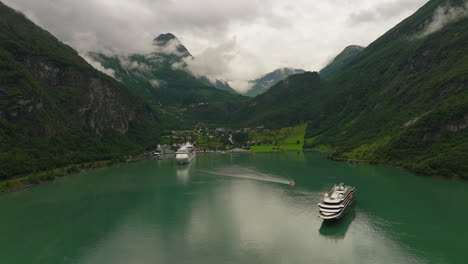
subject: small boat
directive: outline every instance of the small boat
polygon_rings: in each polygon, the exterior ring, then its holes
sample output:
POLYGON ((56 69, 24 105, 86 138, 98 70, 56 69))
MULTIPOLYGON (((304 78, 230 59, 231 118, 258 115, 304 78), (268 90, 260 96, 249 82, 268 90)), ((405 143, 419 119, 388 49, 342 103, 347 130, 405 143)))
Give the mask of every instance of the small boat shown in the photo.
POLYGON ((187 164, 189 163, 195 158, 196 154, 194 146, 191 143, 187 142, 186 144, 182 145, 178 151, 176 153, 176 162, 179 164, 187 164))
POLYGON ((338 185, 334 185, 331 190, 324 195, 324 200, 318 204, 319 208, 319 215, 322 219, 326 220, 339 219, 348 211, 352 204, 355 197, 355 187, 349 186, 345 186, 343 182, 338 185))

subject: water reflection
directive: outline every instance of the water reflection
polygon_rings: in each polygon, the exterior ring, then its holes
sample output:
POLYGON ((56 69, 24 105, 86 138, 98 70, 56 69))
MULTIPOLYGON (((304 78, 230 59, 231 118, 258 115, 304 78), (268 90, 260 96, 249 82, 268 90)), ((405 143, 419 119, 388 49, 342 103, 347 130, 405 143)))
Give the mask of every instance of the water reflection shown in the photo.
POLYGON ((382 167, 360 166, 329 162, 318 153, 306 153, 306 162, 295 152, 286 154, 202 155, 186 166, 177 166, 171 161, 146 161, 108 168, 61 179, 55 183, 0 197, 0 207, 5 217, 0 218, 0 248, 3 263, 74 263, 78 264, 99 263, 272 263, 464 263, 465 231, 462 227, 467 218, 466 211, 457 210, 466 192, 466 184, 415 177, 382 167), (360 187, 358 202, 339 222, 328 224, 319 218, 317 204, 331 185, 341 181, 360 187), (291 187, 272 179, 286 179, 293 175, 298 185, 291 187), (443 215, 435 212, 448 208, 443 215), (222 173, 217 176, 206 171, 222 173), (453 217, 455 213, 461 218, 453 217))
POLYGON ((351 224, 356 217, 356 213, 354 209, 354 204, 353 206, 348 213, 341 218, 341 219, 333 221, 323 221, 321 226, 319 230, 319 234, 322 236, 333 239, 339 240, 344 239, 347 232, 351 224))
POLYGON ((179 181, 183 184, 187 184, 187 183, 189 180, 191 172, 193 165, 196 161, 197 160, 194 160, 188 164, 182 165, 177 165, 176 172, 177 177, 179 181))

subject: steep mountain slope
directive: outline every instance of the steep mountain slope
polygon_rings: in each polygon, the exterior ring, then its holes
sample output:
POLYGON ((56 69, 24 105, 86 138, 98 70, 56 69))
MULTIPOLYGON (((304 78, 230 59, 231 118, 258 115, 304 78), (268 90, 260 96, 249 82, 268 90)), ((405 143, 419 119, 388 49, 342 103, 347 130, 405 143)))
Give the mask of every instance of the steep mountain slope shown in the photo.
MULTIPOLYGON (((285 125, 292 122, 303 122, 303 118, 309 121, 306 138, 307 147, 334 150, 333 158, 338 159, 366 161, 396 165, 426 175, 468 178, 468 76, 468 16, 446 16, 456 18, 439 30, 429 35, 427 29, 433 29, 432 22, 439 22, 435 12, 442 6, 446 14, 457 8, 465 8, 465 1, 448 1, 432 0, 411 16, 392 29, 363 50, 349 65, 338 72, 328 81, 322 80, 314 95, 307 94, 302 87, 308 87, 308 83, 290 85, 282 90, 296 94, 297 98, 308 98, 304 101, 300 100, 293 104, 299 111, 277 120, 271 120, 288 111, 287 107, 269 107, 254 99, 250 104, 254 104, 257 109, 270 109, 263 122, 267 122, 285 125), (449 4, 453 9, 444 8, 449 4)), ((273 95, 277 98, 285 97, 286 93, 273 95)), ((276 90, 274 86, 265 96, 276 90)), ((264 112, 255 114, 254 118, 260 116, 264 112)))
POLYGON ((250 97, 254 97, 263 93, 267 91, 272 87, 282 80, 289 76, 300 73, 304 73, 305 71, 301 69, 287 68, 282 68, 276 70, 250 82, 252 86, 245 94, 245 95, 250 97))
POLYGON ((71 48, 63 44, 50 34, 37 26, 20 14, 0 2, 0 179, 4 179, 17 175, 71 164, 103 159, 117 158, 130 153, 136 153, 157 142, 159 134, 158 124, 152 110, 139 99, 129 94, 126 88, 111 78, 95 70, 71 48))
POLYGON ((354 60, 355 57, 364 50, 364 47, 359 46, 355 45, 351 45, 347 47, 339 54, 325 67, 319 72, 321 78, 325 79, 329 79, 336 73, 340 71, 354 60))
POLYGON ((154 39, 153 44, 153 51, 148 54, 135 54, 127 56, 117 55, 111 56, 95 53, 91 54, 92 58, 99 62, 106 68, 114 71, 115 78, 125 84, 134 93, 153 105, 169 106, 176 105, 188 105, 196 103, 215 102, 229 101, 241 97, 237 95, 232 95, 236 92, 226 83, 218 80, 212 82, 205 77, 197 78, 188 71, 185 59, 192 57, 188 50, 183 45, 172 33, 166 33, 161 35, 154 39))
POLYGON ((162 54, 170 54, 175 55, 182 58, 183 57, 189 57, 193 56, 190 53, 182 43, 178 40, 176 36, 171 33, 163 33, 165 34, 161 34, 153 40, 153 45, 159 47, 162 54))
POLYGON ((311 105, 305 108, 308 103, 313 100, 322 96, 322 82, 317 72, 305 72, 307 73, 292 75, 281 81, 266 92, 252 99, 237 111, 235 118, 235 122, 245 125, 265 125, 269 127, 278 128, 286 126, 298 124, 306 122, 311 118, 310 114, 315 106, 311 105))
POLYGON ((321 134, 318 129, 308 131, 315 145, 328 142, 340 147, 334 157, 339 158, 364 160, 387 163, 408 168, 422 174, 443 176, 468 177, 468 143, 467 139, 468 101, 468 32, 468 20, 466 16, 447 25, 440 30, 429 35, 423 34, 432 22, 438 23, 434 18, 437 9, 446 5, 462 8, 464 1, 429 1, 424 7, 373 43, 358 56, 355 64, 338 74, 332 85, 342 89, 334 98, 342 98, 346 95, 354 96, 334 103, 349 104, 335 116, 339 118, 340 132, 335 125, 328 125, 327 132, 321 134))
POLYGON ((212 81, 207 78, 207 77, 202 76, 198 78, 201 81, 206 85, 208 86, 212 86, 220 90, 233 94, 238 94, 238 92, 231 87, 228 82, 220 80, 216 80, 212 81))

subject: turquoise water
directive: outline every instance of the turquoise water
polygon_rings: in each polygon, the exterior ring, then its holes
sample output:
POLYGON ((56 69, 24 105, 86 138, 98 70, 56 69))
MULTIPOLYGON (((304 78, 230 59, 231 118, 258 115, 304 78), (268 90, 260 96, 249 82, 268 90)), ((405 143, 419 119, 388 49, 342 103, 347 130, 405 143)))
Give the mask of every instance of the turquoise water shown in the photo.
POLYGON ((0 263, 35 263, 224 263, 468 263, 468 207, 465 200, 468 188, 468 183, 419 177, 391 168, 376 166, 339 163, 326 160, 324 154, 312 152, 287 152, 252 154, 214 154, 200 155, 189 165, 179 166, 170 160, 152 160, 106 168, 63 178, 54 182, 18 192, 0 196, 0 263), (317 204, 332 185, 341 181, 357 187, 356 202, 350 212, 336 224, 323 224, 318 215, 317 204), (287 184, 292 178, 296 181, 295 188, 287 184))

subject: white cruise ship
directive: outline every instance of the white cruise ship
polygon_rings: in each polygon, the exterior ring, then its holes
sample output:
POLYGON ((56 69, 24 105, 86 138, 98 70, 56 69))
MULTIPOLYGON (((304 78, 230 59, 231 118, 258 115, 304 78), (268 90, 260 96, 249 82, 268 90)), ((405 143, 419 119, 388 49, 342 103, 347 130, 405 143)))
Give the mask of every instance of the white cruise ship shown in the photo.
POLYGON ((191 143, 187 142, 187 143, 180 147, 180 148, 176 153, 176 162, 179 164, 187 164, 189 163, 195 158, 196 154, 194 146, 191 143))
POLYGON ((319 214, 321 218, 325 220, 338 219, 342 217, 350 207, 355 197, 355 187, 346 186, 342 183, 338 185, 334 185, 332 189, 324 195, 324 200, 318 204, 319 208, 319 214))

